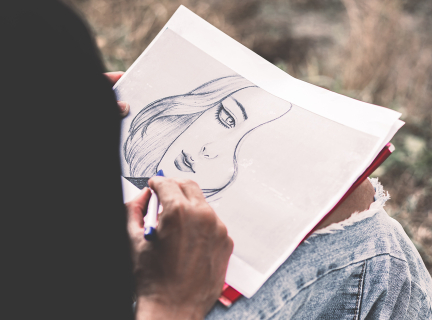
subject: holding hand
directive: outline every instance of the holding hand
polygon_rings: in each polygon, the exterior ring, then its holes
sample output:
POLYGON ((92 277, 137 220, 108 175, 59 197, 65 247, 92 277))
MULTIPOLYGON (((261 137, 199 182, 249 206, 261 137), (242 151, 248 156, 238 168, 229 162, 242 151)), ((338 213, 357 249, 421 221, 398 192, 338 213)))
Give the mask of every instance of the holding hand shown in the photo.
POLYGON ((132 244, 132 254, 136 283, 137 305, 137 319, 203 319, 220 295, 223 287, 228 261, 233 249, 232 239, 227 235, 227 229, 206 201, 199 186, 194 182, 188 180, 170 179, 159 177, 153 177, 149 182, 150 187, 156 192, 163 207, 163 211, 159 216, 159 224, 157 230, 157 239, 151 243, 143 239, 143 215, 151 194, 149 189, 144 189, 138 197, 126 205, 128 214, 128 230, 132 244))
MULTIPOLYGON (((110 72, 104 73, 104 74, 112 84, 113 85, 123 76, 124 72, 120 71, 116 71, 118 72, 110 72)), ((120 115, 123 117, 125 117, 129 112, 130 108, 128 103, 123 101, 118 101, 117 103, 120 111, 120 115)))

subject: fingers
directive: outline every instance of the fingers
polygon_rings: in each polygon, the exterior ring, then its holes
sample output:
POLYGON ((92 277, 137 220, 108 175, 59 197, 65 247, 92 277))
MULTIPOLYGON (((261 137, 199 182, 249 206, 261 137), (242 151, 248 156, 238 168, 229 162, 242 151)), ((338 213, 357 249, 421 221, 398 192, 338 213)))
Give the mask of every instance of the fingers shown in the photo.
POLYGON ((185 200, 185 197, 181 189, 175 179, 166 178, 162 177, 153 177, 148 181, 149 186, 155 191, 158 196, 160 202, 165 209, 173 205, 178 205, 178 203, 185 200))
POLYGON ((116 71, 118 72, 110 72, 104 73, 104 74, 112 84, 113 86, 124 74, 124 72, 120 71, 116 71))
POLYGON ((149 200, 151 195, 149 188, 144 188, 140 194, 134 199, 130 202, 126 204, 127 212, 127 216, 128 226, 130 230, 143 229, 143 217, 149 200))
POLYGON ((180 222, 184 219, 189 219, 194 215, 198 214, 199 218, 194 223, 201 223, 206 221, 203 225, 207 229, 208 227, 208 232, 212 232, 214 227, 221 222, 206 201, 198 184, 190 180, 180 179, 172 179, 161 177, 154 177, 149 180, 149 186, 156 192, 163 207, 163 213, 159 218, 160 231, 164 229, 168 230, 172 227, 178 227, 180 222), (212 224, 211 221, 217 224, 212 224))
POLYGON ((178 179, 172 179, 161 177, 153 177, 149 182, 149 186, 156 192, 163 207, 163 213, 159 218, 159 232, 169 232, 173 226, 175 228, 182 227, 183 222, 190 226, 196 225, 201 232, 207 234, 217 234, 221 239, 227 237, 227 233, 226 228, 222 222, 217 216, 212 208, 208 204, 198 184, 190 180, 178 179))
POLYGON ((151 195, 151 192, 149 188, 145 187, 132 201, 142 212, 144 212, 146 208, 151 195))
POLYGON ((130 107, 128 103, 123 101, 119 101, 117 102, 120 113, 120 116, 123 117, 127 116, 130 110, 130 107))
MULTIPOLYGON (((108 78, 112 85, 115 85, 120 78, 124 75, 124 72, 120 71, 116 71, 118 72, 108 72, 103 74, 108 78)), ((119 101, 117 102, 121 117, 125 117, 129 113, 130 109, 130 107, 128 103, 123 101, 119 101)))
MULTIPOLYGON (((169 179, 156 177, 149 180, 149 184, 151 188, 155 190, 159 197, 161 196, 156 188, 160 188, 164 189, 165 188, 160 186, 162 185, 164 180, 168 186, 169 184, 171 188, 175 188, 176 191, 180 190, 186 199, 195 204, 204 200, 205 202, 205 198, 202 191, 197 183, 191 180, 185 179, 169 179), (154 188, 153 183, 157 184, 159 186, 154 188), (154 178, 155 180, 151 182, 154 178)), ((161 203, 163 201, 160 199, 161 203)))

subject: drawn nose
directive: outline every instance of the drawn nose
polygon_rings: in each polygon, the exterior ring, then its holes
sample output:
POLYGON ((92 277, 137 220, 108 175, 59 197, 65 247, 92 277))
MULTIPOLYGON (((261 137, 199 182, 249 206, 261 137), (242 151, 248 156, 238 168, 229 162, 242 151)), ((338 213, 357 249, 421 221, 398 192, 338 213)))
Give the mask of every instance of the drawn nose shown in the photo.
POLYGON ((209 144, 205 144, 201 149, 200 154, 206 159, 213 159, 217 157, 218 156, 217 152, 213 151, 209 144))

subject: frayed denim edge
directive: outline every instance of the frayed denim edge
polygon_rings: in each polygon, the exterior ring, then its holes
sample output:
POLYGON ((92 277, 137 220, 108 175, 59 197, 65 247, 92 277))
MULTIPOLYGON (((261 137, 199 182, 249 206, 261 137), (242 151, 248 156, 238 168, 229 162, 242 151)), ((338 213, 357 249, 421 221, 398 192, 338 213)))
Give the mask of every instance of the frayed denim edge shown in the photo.
POLYGON ((322 234, 326 234, 333 233, 338 231, 342 231, 346 226, 350 226, 354 224, 367 218, 371 217, 377 213, 381 210, 384 210, 385 203, 391 198, 388 192, 384 191, 383 187, 377 178, 369 178, 370 181, 375 190, 374 199, 375 200, 371 205, 369 209, 361 212, 355 212, 347 219, 337 223, 334 223, 322 229, 316 230, 310 237, 322 234))

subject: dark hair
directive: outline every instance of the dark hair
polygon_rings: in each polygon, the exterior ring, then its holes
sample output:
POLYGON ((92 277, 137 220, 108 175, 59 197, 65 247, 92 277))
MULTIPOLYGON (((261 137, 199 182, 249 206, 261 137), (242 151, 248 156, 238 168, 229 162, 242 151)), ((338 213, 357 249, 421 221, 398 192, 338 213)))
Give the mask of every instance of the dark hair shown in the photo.
POLYGON ((1 233, 7 238, 7 248, 2 251, 2 276, 8 278, 1 285, 7 295, 2 307, 9 319, 132 319, 131 299, 132 285, 131 265, 124 209, 122 201, 118 152, 119 142, 119 119, 115 98, 107 79, 101 74, 104 70, 94 43, 85 26, 73 12, 60 2, 49 0, 15 0, 3 2, 0 17, 2 37, 2 76, 7 81, 2 86, 2 128, 7 134, 2 134, 2 176, 3 192, 1 204, 2 220, 0 224, 9 230, 1 233))

